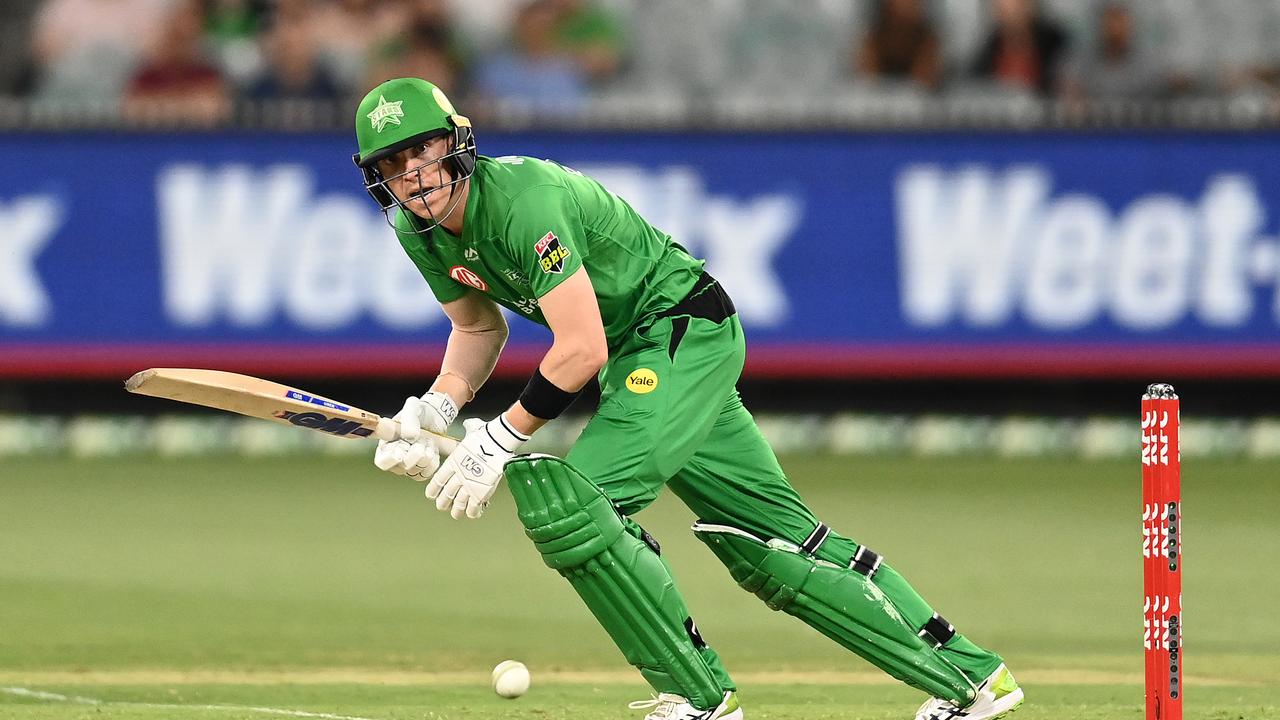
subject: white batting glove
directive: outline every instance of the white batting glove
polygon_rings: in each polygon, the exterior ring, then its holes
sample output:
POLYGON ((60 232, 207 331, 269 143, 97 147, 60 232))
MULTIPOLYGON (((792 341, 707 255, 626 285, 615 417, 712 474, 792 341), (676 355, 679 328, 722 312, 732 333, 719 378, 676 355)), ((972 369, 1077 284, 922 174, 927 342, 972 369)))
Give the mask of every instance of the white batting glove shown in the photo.
POLYGON ((420 482, 428 480, 440 466, 440 452, 430 441, 411 443, 402 439, 393 441, 380 441, 375 452, 374 464, 379 469, 399 475, 407 475, 420 482))
POLYGON ((374 464, 379 469, 425 481, 435 473, 440 465, 440 446, 435 433, 443 433, 456 418, 458 411, 456 406, 446 394, 438 392, 428 392, 423 397, 408 397, 403 407, 389 422, 380 423, 377 432, 380 441, 375 452, 374 464))
POLYGON ((466 435, 433 476, 426 489, 426 497, 436 500, 437 509, 449 512, 454 519, 460 519, 464 514, 472 519, 480 517, 503 477, 503 468, 528 437, 518 432, 508 423, 502 414, 487 423, 478 419, 465 420, 466 435))
POLYGON ((457 418, 458 408, 446 393, 431 391, 420 397, 407 397, 403 408, 391 418, 399 424, 397 439, 414 442, 419 440, 423 429, 435 433, 444 433, 457 418))

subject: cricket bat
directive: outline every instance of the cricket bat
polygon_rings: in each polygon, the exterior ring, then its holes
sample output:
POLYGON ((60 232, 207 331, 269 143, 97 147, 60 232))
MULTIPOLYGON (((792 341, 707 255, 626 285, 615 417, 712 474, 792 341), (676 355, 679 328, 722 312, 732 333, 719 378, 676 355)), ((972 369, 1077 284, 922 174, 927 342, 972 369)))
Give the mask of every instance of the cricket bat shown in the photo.
MULTIPOLYGON (((153 368, 136 373, 126 381, 125 387, 128 392, 209 407, 323 432, 335 437, 392 439, 395 435, 395 422, 364 410, 318 396, 300 389, 243 374, 207 369, 173 368, 153 368)), ((446 453, 454 451, 458 440, 448 435, 434 433, 440 438, 440 449, 446 453)))

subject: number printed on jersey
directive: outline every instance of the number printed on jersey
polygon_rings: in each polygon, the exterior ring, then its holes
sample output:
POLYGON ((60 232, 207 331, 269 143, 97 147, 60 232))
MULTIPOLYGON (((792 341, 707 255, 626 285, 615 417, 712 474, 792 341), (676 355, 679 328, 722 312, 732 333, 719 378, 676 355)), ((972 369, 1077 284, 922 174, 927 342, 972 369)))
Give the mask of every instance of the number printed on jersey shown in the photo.
POLYGON ((548 232, 535 243, 535 251, 538 255, 540 268, 545 273, 554 273, 559 274, 563 272, 565 259, 570 256, 569 250, 561 244, 554 232, 548 232))

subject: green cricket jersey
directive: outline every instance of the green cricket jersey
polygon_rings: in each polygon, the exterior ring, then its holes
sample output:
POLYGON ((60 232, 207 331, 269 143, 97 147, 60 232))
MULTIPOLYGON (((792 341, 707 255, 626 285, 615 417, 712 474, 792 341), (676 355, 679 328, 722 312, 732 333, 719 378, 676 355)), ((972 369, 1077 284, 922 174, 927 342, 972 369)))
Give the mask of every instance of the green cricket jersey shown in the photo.
POLYGON ((518 156, 495 158, 480 156, 471 183, 461 239, 439 226, 431 231, 431 238, 413 233, 403 208, 396 217, 397 237, 442 304, 458 299, 473 287, 502 305, 544 326, 546 321, 536 301, 584 265, 593 284, 610 350, 616 348, 643 317, 673 306, 691 290, 704 265, 638 215, 632 207, 589 177, 550 161, 518 156))

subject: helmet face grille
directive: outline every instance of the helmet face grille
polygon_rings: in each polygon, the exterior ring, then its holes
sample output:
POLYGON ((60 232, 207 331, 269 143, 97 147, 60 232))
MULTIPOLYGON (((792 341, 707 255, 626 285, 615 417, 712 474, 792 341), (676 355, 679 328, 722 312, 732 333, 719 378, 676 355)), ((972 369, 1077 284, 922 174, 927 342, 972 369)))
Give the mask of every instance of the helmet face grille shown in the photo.
MULTIPOLYGON (((365 189, 381 209, 388 224, 402 232, 407 229, 396 225, 396 210, 403 210, 414 234, 426 234, 447 220, 457 210, 461 197, 456 191, 459 185, 467 181, 474 172, 476 161, 476 147, 470 127, 454 128, 451 150, 437 159, 384 178, 376 166, 376 158, 368 158, 363 164, 358 153, 352 158, 363 172, 365 189), (419 188, 417 197, 424 199, 435 193, 447 190, 454 199, 439 217, 430 214, 425 218, 408 206, 407 199, 398 198, 389 184, 402 178, 410 178, 410 185, 419 188), (449 181, 443 181, 447 169, 449 181)), ((433 133, 416 139, 424 141, 439 134, 433 133)))

